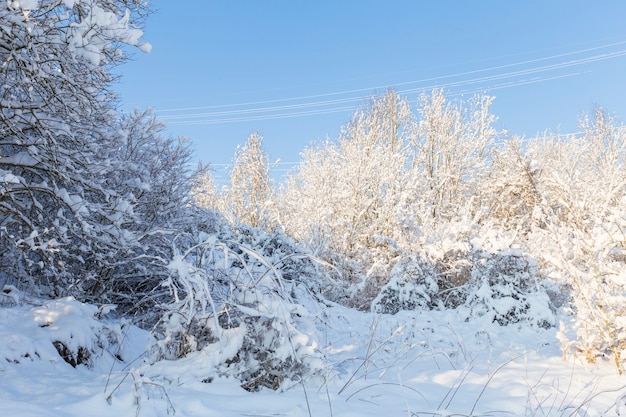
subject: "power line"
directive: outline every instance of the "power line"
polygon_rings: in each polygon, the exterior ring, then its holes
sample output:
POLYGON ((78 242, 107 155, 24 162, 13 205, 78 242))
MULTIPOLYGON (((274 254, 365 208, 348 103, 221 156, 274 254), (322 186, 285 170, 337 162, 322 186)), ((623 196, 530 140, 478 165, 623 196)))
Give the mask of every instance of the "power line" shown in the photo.
MULTIPOLYGON (((484 72, 523 65, 531 63, 545 61, 557 58, 565 57, 626 44, 626 41, 621 41, 590 48, 582 49, 574 51, 528 60, 481 69, 434 77, 394 84, 396 86, 401 86, 441 80, 441 79, 452 78, 484 72)), ((175 108, 161 109, 160 112, 174 112, 220 108, 239 107, 293 101, 306 100, 314 98, 326 97, 378 90, 388 88, 388 85, 380 85, 378 86, 347 90, 336 92, 325 93, 310 95, 288 98, 228 104, 193 107, 175 108)))
MULTIPOLYGON (((298 103, 253 107, 258 105, 283 103, 364 92, 387 87, 377 86, 320 94, 280 99, 221 105, 159 110, 160 118, 172 125, 204 125, 280 119, 327 114, 354 110, 354 106, 365 99, 362 95, 326 100, 309 101, 298 103), (187 113, 193 110, 208 110, 217 109, 215 111, 187 113), (181 114, 161 114, 161 113, 184 112, 181 114)), ((433 88, 457 88, 482 83, 489 83, 512 78, 514 81, 485 88, 481 91, 507 88, 575 76, 588 72, 574 72, 552 76, 537 77, 532 79, 515 79, 521 77, 549 72, 616 58, 626 55, 626 49, 614 51, 556 63, 472 78, 401 89, 398 93, 405 94, 427 91, 433 88)), ((626 44, 626 40, 595 47, 507 64, 481 69, 394 84, 395 87, 407 86, 477 74, 568 57, 626 44)))
POLYGON ((257 116, 241 117, 218 119, 207 119, 187 121, 176 121, 168 122, 169 125, 195 125, 218 124, 238 122, 242 122, 279 119, 306 116, 328 114, 351 110, 354 110, 354 106, 343 106, 345 107, 334 108, 322 110, 294 112, 278 114, 261 115, 257 116))

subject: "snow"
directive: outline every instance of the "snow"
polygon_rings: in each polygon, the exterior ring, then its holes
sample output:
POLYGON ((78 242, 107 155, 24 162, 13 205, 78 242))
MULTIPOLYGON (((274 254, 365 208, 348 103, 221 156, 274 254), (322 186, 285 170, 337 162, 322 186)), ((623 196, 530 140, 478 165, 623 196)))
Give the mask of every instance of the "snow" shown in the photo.
MULTIPOLYGON (((70 50, 78 56, 84 59, 94 66, 99 66, 104 58, 105 51, 113 40, 137 47, 144 52, 150 52, 151 44, 139 41, 144 32, 142 30, 132 27, 130 10, 125 10, 124 15, 120 16, 113 12, 108 11, 93 3, 89 4, 88 15, 81 21, 71 23, 66 41, 70 50)), ((65 6, 70 8, 74 1, 64 1, 65 6)))
MULTIPOLYGON (((13 165, 27 167, 35 167, 39 162, 27 152, 23 151, 10 156, 2 156, 3 162, 6 166, 13 165)), ((3 170, 2 172, 8 172, 3 170)))
MULTIPOLYGON (((222 350, 213 345, 175 361, 162 360, 155 363, 145 360, 153 340, 148 332, 112 319, 97 318, 104 310, 66 298, 39 305, 16 305, 13 298, 6 296, 0 308, 0 368, 0 401, 3 415, 16 417, 45 416, 218 416, 329 416, 340 417, 373 416, 614 416, 626 409, 626 383, 609 361, 592 364, 562 355, 556 328, 545 329, 525 323, 503 327, 481 318, 468 321, 456 310, 402 312, 392 315, 360 312, 333 304, 326 305, 318 313, 318 330, 326 371, 301 382, 287 382, 277 391, 265 389, 252 393, 241 388, 239 381, 219 376, 213 368, 222 355, 229 355, 227 338, 222 350), (54 340, 73 341, 83 345, 92 343, 102 352, 92 359, 91 368, 81 364, 73 367, 61 358, 52 344, 54 340)), ((228 337, 233 339, 242 337, 240 330, 232 329, 228 337)))
POLYGON ((20 8, 23 10, 33 10, 37 9, 39 5, 39 1, 37 0, 21 0, 19 1, 13 1, 12 3, 13 7, 20 8))
POLYGON ((0 170, 0 182, 2 182, 8 184, 19 184, 20 180, 19 177, 18 177, 14 175, 10 172, 5 170, 0 170))

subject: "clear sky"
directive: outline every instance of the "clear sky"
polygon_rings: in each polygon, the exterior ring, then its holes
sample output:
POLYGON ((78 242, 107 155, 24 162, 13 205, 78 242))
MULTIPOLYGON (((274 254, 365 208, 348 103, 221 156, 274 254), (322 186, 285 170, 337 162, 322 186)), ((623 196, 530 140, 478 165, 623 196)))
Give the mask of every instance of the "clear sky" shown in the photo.
POLYGON ((467 97, 478 91, 496 96, 492 111, 498 118, 497 127, 518 135, 532 136, 547 129, 567 133, 576 131, 580 114, 599 104, 626 122, 626 1, 538 0, 516 1, 492 0, 372 1, 366 0, 272 1, 152 0, 153 15, 148 18, 144 39, 152 44, 152 53, 135 53, 132 60, 117 70, 123 76, 117 87, 124 109, 152 107, 168 124, 168 134, 191 137, 196 160, 213 164, 219 179, 238 145, 244 143, 253 130, 264 136, 264 145, 272 161, 281 160, 280 170, 290 168, 304 148, 314 142, 337 137, 340 129, 367 98, 393 87, 415 105, 421 92, 444 86, 450 97, 467 97))

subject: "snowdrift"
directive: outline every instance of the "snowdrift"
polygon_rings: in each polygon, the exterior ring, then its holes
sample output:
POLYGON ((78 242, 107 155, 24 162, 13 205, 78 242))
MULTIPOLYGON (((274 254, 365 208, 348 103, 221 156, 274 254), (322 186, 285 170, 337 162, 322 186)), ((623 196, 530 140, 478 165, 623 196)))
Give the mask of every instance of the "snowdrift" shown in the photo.
POLYGON ((503 327, 486 315, 468 320, 462 311, 411 311, 393 315, 361 312, 328 303, 315 312, 315 329, 306 329, 317 337, 319 357, 318 372, 281 385, 277 391, 261 386, 254 392, 245 389, 237 378, 219 372, 222 359, 236 354, 242 338, 238 334, 175 360, 154 360, 154 350, 159 343, 150 334, 122 320, 107 318, 107 310, 66 298, 35 305, 9 297, 5 294, 0 312, 0 395, 4 416, 99 416, 122 415, 153 416, 173 415, 260 416, 376 416, 380 415, 441 416, 459 415, 468 416, 610 416, 623 414, 626 409, 626 384, 608 360, 590 364, 561 354, 557 328, 542 328, 525 322, 503 327))

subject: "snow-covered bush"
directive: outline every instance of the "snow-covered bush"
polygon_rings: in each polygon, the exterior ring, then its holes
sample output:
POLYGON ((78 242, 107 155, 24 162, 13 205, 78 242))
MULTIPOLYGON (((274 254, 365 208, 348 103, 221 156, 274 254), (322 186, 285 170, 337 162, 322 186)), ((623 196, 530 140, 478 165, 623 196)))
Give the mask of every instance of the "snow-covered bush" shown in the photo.
POLYGON ((435 304, 445 308, 455 308, 464 303, 465 299, 465 290, 467 283, 471 280, 473 246, 470 240, 474 236, 480 235, 482 229, 468 222, 448 222, 439 224, 431 224, 428 228, 424 228, 420 238, 410 246, 418 254, 420 259, 428 260, 437 275, 437 284, 438 290, 435 304))
POLYGON ((571 313, 571 318, 563 321, 561 341, 565 352, 581 355, 591 362, 603 357, 611 359, 620 373, 624 371, 624 349, 626 345, 626 326, 622 318, 626 312, 624 308, 625 286, 623 273, 625 265, 624 248, 626 225, 626 181, 626 129, 601 108, 596 108, 592 114, 581 119, 581 133, 567 137, 552 136, 540 141, 532 141, 529 148, 533 160, 538 160, 544 168, 537 188, 541 198, 543 224, 526 236, 526 245, 553 279, 567 290, 569 298, 565 310, 571 313))
POLYGON ((136 242, 106 271, 86 271, 81 277, 81 284, 84 289, 76 292, 81 296, 83 301, 99 304, 113 304, 117 306, 116 312, 133 320, 134 324, 148 330, 160 319, 162 311, 161 306, 170 302, 171 296, 167 289, 160 284, 170 276, 168 265, 175 255, 175 248, 187 249, 197 242, 190 237, 203 233, 214 234, 226 227, 224 222, 217 213, 194 207, 186 207, 177 210, 178 215, 168 219, 158 219, 158 224, 136 237, 136 242))
POLYGON ((610 358, 620 373, 624 373, 626 354, 626 306, 624 302, 626 292, 626 213, 614 213, 601 222, 600 218, 588 223, 585 230, 553 226, 551 235, 554 239, 555 250, 545 254, 550 263, 555 266, 555 274, 560 281, 568 285, 571 301, 566 311, 572 316, 561 323, 561 342, 565 353, 584 356, 588 362, 594 362, 600 358, 610 358))
POLYGON ((235 227, 225 228, 218 237, 246 263, 255 263, 266 262, 274 266, 284 280, 306 282, 312 280, 316 273, 316 265, 309 251, 296 243, 293 239, 283 233, 279 227, 269 230, 248 225, 240 225, 235 227))
POLYGON ((372 304, 372 310, 376 312, 394 314, 402 310, 428 309, 433 308, 436 303, 439 291, 438 280, 438 275, 433 266, 412 257, 407 257, 396 264, 391 271, 391 277, 389 281, 381 290, 375 299, 372 304))
POLYGON ((163 286, 171 292, 173 300, 169 305, 163 306, 166 310, 156 328, 157 344, 154 359, 177 359, 200 351, 211 352, 218 346, 220 352, 226 352, 215 365, 214 373, 238 378, 243 388, 253 391, 264 387, 278 389, 285 380, 299 381, 322 367, 320 354, 316 350, 314 318, 302 305, 296 303, 293 297, 298 297, 300 304, 308 293, 299 280, 304 267, 298 259, 301 255, 291 241, 277 232, 270 234, 258 229, 246 228, 241 236, 235 229, 227 234, 233 239, 223 240, 216 235, 200 234, 193 245, 183 252, 178 251, 168 266, 170 274, 163 286), (254 244, 247 247, 246 241, 254 244))
POLYGON ((251 303, 242 303, 239 307, 223 305, 222 317, 228 316, 220 323, 227 328, 242 327, 245 332, 237 353, 220 367, 220 371, 228 375, 233 375, 241 381, 243 389, 255 391, 263 387, 277 390, 286 378, 296 382, 304 378, 311 372, 318 371, 313 362, 319 362, 319 353, 315 351, 316 344, 312 336, 300 328, 305 321, 305 327, 311 327, 311 318, 308 312, 296 304, 283 300, 272 300, 253 291, 245 295, 245 297, 254 297, 255 301, 251 303))
POLYGON ((473 266, 472 259, 472 254, 468 246, 467 242, 459 241, 451 247, 445 250, 439 257, 435 258, 435 263, 439 276, 438 280, 439 284, 439 290, 438 297, 444 307, 451 308, 455 308, 464 303, 466 296, 466 288, 471 279, 471 275, 473 266))
POLYGON ((393 267, 390 281, 380 292, 372 306, 373 310, 384 313, 396 313, 401 310, 442 308, 457 309, 468 318, 484 317, 493 322, 504 325, 525 321, 543 327, 553 326, 555 320, 548 294, 542 284, 543 278, 536 261, 521 249, 510 249, 510 233, 498 229, 491 230, 477 226, 449 224, 438 228, 438 239, 427 239, 421 243, 421 256, 406 255, 393 267))
POLYGON ((540 327, 552 327, 555 323, 555 319, 547 293, 543 289, 540 284, 541 279, 536 261, 525 254, 521 250, 505 249, 492 253, 480 250, 474 251, 471 278, 466 287, 464 307, 467 311, 468 318, 484 317, 503 326, 524 321, 531 323, 540 327))

